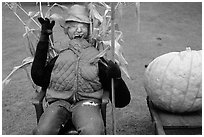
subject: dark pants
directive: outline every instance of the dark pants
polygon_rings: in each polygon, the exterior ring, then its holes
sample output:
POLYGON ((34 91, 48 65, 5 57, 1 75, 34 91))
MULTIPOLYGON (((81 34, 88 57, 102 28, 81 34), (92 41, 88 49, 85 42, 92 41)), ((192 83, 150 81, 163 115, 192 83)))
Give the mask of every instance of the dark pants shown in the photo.
POLYGON ((58 134, 61 128, 71 119, 73 124, 80 135, 89 135, 91 134, 94 135, 99 135, 104 134, 104 126, 101 113, 100 110, 100 105, 98 105, 92 101, 82 101, 73 106, 67 102, 62 100, 59 100, 49 105, 45 110, 40 119, 37 127, 33 130, 33 134, 43 135, 54 135, 58 134))

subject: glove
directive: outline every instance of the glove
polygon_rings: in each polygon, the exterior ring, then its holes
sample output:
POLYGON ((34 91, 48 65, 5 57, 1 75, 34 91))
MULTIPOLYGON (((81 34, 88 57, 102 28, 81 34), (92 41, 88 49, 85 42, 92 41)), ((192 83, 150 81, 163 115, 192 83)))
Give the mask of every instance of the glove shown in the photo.
POLYGON ((120 79, 121 77, 121 71, 117 63, 114 63, 114 62, 110 60, 109 62, 108 60, 108 75, 112 78, 116 79, 120 79))
POLYGON ((52 30, 55 24, 55 23, 54 19, 51 23, 50 20, 47 18, 43 19, 42 17, 39 17, 38 20, 40 23, 42 27, 41 30, 41 34, 48 35, 48 36, 52 34, 52 30))
MULTIPOLYGON (((107 75, 111 78, 118 79, 122 78, 121 77, 121 71, 117 63, 115 63, 112 61, 111 60, 107 61, 102 57, 100 57, 100 64, 105 64, 107 65, 105 65, 107 69, 106 70, 107 75)), ((102 66, 104 65, 100 65, 102 66)))

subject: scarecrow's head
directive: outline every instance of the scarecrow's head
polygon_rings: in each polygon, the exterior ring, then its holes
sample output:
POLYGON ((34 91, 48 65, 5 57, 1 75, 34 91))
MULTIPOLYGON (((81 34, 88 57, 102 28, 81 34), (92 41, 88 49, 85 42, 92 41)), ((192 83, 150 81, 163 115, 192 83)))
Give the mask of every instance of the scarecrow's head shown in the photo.
POLYGON ((88 8, 84 5, 72 5, 69 10, 68 15, 65 19, 64 26, 63 26, 65 34, 67 34, 71 40, 72 39, 79 38, 83 38, 87 39, 89 35, 90 21, 89 16, 89 12, 88 8))

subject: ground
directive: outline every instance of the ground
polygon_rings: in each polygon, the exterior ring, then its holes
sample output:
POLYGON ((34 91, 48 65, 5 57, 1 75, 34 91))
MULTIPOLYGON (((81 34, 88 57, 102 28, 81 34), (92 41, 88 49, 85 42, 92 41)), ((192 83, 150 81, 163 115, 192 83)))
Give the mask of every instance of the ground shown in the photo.
MULTIPOLYGON (((123 77, 131 93, 131 102, 127 107, 116 110, 117 130, 117 134, 122 135, 150 135, 154 134, 154 131, 149 111, 146 102, 146 93, 143 84, 143 79, 145 68, 144 66, 149 63, 155 58, 161 55, 169 52, 185 50, 186 47, 191 47, 192 50, 202 50, 202 3, 194 2, 196 3, 165 3, 167 2, 159 3, 155 2, 153 3, 141 3, 140 8, 140 31, 138 31, 136 13, 134 3, 126 3, 123 9, 122 18, 118 17, 119 26, 123 33, 124 47, 124 55, 128 62, 128 71, 132 79, 127 79, 123 73, 123 77)), ((25 71, 21 70, 16 74, 14 75, 11 81, 2 91, 2 134, 9 135, 28 135, 32 133, 32 129, 36 126, 36 120, 34 107, 30 102, 30 100, 34 91, 27 78, 25 71)), ((24 29, 22 25, 9 8, 2 3, 2 80, 10 73, 14 66, 20 65, 22 60, 28 56, 28 55, 25 49, 25 43, 23 40, 24 29)), ((111 109, 109 103, 107 111, 107 130, 108 134, 112 134, 111 117, 111 109)), ((35 4, 23 4, 22 6, 28 11, 36 8, 35 4)))

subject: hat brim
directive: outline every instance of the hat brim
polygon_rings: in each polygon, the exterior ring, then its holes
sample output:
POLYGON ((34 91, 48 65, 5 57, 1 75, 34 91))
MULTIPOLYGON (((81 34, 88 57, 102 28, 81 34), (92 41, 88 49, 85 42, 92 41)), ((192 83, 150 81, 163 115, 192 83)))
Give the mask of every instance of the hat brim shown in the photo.
POLYGON ((84 16, 80 16, 78 17, 71 15, 69 17, 65 19, 66 24, 67 23, 70 22, 74 22, 72 21, 77 22, 83 23, 90 24, 90 22, 89 18, 88 18, 84 16))

